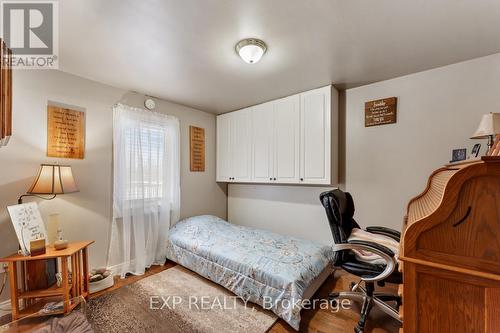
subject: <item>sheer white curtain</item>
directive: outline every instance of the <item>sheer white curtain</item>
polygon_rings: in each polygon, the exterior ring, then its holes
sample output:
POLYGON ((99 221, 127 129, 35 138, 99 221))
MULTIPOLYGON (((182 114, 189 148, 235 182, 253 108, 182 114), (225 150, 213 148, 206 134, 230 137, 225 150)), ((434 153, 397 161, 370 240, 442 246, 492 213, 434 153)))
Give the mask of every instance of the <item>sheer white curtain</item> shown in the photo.
POLYGON ((120 104, 116 104, 113 110, 113 163, 114 167, 113 202, 113 215, 108 264, 115 267, 115 271, 123 277, 128 273, 139 275, 143 274, 146 268, 154 264, 164 264, 166 257, 166 239, 170 226, 178 222, 180 210, 180 137, 179 122, 177 118, 120 104))

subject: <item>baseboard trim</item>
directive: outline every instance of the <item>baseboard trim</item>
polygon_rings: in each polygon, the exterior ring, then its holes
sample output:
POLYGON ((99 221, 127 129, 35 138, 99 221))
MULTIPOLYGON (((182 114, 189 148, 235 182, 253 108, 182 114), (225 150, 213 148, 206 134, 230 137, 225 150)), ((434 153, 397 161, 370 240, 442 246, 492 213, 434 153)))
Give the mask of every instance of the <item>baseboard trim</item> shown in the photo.
MULTIPOLYGON (((135 261, 135 260, 130 261, 132 262, 128 262, 122 263, 107 267, 108 270, 110 270, 112 275, 121 275, 125 268, 131 265, 134 265, 135 261)), ((163 264, 159 264, 155 262, 148 266, 146 266, 146 269, 149 269, 151 266, 156 265, 164 265, 164 262, 163 264)), ((127 274, 138 275, 144 275, 142 274, 138 274, 131 272, 127 272, 127 274)))
POLYGON ((125 263, 121 263, 111 266, 107 267, 108 270, 110 270, 112 275, 120 275, 120 273, 122 270, 122 268, 127 264, 125 263))

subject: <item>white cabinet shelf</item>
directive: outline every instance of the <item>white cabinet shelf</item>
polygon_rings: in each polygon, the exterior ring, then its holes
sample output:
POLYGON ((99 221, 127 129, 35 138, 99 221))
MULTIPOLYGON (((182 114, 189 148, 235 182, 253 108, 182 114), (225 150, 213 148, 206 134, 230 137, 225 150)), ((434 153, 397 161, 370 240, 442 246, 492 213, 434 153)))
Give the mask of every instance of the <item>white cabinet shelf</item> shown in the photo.
POLYGON ((217 182, 289 184, 317 184, 328 185, 337 183, 338 107, 338 93, 332 86, 328 86, 217 116, 217 182))

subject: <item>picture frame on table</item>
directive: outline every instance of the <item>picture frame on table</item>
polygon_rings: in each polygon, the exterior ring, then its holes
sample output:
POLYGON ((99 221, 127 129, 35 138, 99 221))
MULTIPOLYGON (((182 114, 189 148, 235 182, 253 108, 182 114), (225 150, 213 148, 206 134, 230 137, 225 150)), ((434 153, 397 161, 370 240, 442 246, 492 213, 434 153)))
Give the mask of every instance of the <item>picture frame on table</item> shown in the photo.
POLYGON ((20 251, 23 255, 27 256, 31 254, 31 247, 30 243, 33 242, 34 244, 39 243, 43 240, 46 246, 47 236, 47 232, 36 202, 27 203, 9 206, 7 208, 9 214, 17 236, 20 246, 20 251))

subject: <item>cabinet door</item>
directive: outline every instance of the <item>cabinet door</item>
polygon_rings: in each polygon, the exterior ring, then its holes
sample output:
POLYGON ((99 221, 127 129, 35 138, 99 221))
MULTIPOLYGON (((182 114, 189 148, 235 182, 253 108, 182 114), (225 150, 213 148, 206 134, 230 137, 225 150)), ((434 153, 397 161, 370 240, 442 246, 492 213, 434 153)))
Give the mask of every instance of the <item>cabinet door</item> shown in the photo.
POLYGON ((251 112, 251 108, 247 108, 240 111, 229 113, 230 117, 230 131, 231 173, 232 181, 238 182, 247 182, 251 180, 251 112))
POLYGON ((301 128, 301 150, 301 169, 300 173, 301 183, 318 184, 330 184, 331 172, 330 166, 331 162, 331 87, 329 86, 300 94, 301 104, 300 118, 301 128))
POLYGON ((217 138, 216 136, 217 144, 216 157, 217 163, 216 174, 217 172, 216 180, 222 182, 230 181, 229 180, 231 176, 231 168, 230 145, 230 118, 228 114, 217 116, 217 138))
POLYGON ((299 95, 296 95, 274 101, 274 177, 277 183, 299 183, 299 164, 300 122, 300 100, 299 95))
POLYGON ((273 116, 273 103, 265 103, 253 107, 251 112, 252 116, 252 181, 257 182, 273 182, 273 125, 274 121, 273 116))

